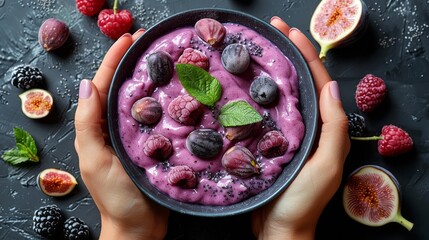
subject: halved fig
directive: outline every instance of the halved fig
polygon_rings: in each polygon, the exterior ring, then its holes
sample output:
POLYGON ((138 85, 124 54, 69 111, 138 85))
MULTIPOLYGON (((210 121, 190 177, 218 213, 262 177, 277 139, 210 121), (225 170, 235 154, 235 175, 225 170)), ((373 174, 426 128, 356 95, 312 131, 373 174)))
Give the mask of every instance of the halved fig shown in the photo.
POLYGON ((69 172, 53 168, 48 168, 39 173, 37 182, 42 192, 49 196, 59 197, 64 196, 70 193, 74 189, 77 184, 75 177, 71 174, 69 172))
POLYGON ((358 39, 366 29, 367 23, 368 10, 366 4, 361 0, 348 0, 344 1, 338 0, 322 0, 313 13, 310 24, 310 32, 313 37, 319 44, 321 48, 319 56, 323 62, 326 58, 326 54, 330 49, 348 44, 358 39))
POLYGON ((347 214, 356 221, 369 226, 381 226, 391 222, 396 222, 402 225, 409 230, 413 228, 413 223, 407 220, 401 215, 400 207, 400 198, 399 183, 392 173, 381 167, 373 165, 365 165, 354 171, 350 176, 344 188, 343 197, 343 205, 347 214))
POLYGON ((19 95, 22 105, 22 111, 27 117, 35 119, 42 118, 48 115, 52 108, 53 104, 53 98, 51 94, 47 91, 42 89, 38 89, 34 88, 36 89, 31 89, 24 92, 19 95))

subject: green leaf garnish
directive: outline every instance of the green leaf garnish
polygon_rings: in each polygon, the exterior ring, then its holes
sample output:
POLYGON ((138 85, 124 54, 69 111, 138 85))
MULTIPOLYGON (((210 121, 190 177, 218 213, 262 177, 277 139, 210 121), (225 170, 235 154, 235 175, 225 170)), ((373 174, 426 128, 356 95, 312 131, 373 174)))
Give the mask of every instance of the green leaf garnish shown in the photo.
POLYGON ((222 88, 220 82, 206 71, 203 69, 198 67, 191 64, 176 64, 176 67, 179 80, 186 91, 197 100, 203 104, 209 106, 214 106, 216 102, 220 99, 222 92, 222 88))
POLYGON ((262 121, 262 117, 250 104, 243 100, 239 100, 237 101, 229 102, 221 108, 220 113, 218 117, 219 122, 225 127, 240 126, 246 125, 262 121))
POLYGON ((15 127, 14 130, 14 134, 16 143, 16 147, 12 149, 5 151, 1 156, 4 161, 10 164, 15 165, 26 161, 39 162, 39 158, 37 154, 37 147, 34 138, 27 132, 21 128, 15 127))

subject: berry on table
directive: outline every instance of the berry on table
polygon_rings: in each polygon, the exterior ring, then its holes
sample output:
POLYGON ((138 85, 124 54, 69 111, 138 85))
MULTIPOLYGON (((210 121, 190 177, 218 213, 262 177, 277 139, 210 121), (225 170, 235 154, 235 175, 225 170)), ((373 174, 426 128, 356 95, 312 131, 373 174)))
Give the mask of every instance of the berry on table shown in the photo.
POLYGON ((46 206, 42 206, 34 212, 33 219, 33 225, 32 227, 33 231, 42 236, 47 237, 52 237, 59 233, 60 229, 61 230, 63 218, 61 210, 58 206, 54 205, 50 205, 46 206))
POLYGON ((362 78, 358 84, 356 90, 355 95, 355 99, 357 106, 361 111, 366 112, 370 112, 379 106, 386 96, 387 88, 385 84, 384 80, 371 74, 368 74, 362 78))
POLYGON ((28 65, 20 65, 16 67, 15 67, 12 73, 11 78, 11 82, 15 87, 27 90, 28 89, 37 87, 41 87, 44 83, 42 72, 36 67, 28 65))
POLYGON ((105 0, 76 0, 76 6, 79 12, 80 12, 84 15, 89 16, 93 16, 97 14, 102 8, 105 2, 105 0))
POLYGON ((113 9, 106 9, 102 10, 99 14, 97 23, 102 33, 112 39, 117 39, 121 36, 129 31, 132 26, 133 22, 133 16, 129 10, 118 10, 117 7, 118 0, 115 0, 113 9))
POLYGON ((73 216, 69 218, 64 222, 64 235, 65 239, 70 240, 84 240, 89 239, 90 235, 89 227, 88 226, 85 222, 78 218, 73 216))
POLYGON ((386 125, 382 127, 382 132, 380 136, 364 137, 351 137, 351 139, 356 140, 378 140, 378 151, 380 155, 385 156, 396 156, 405 153, 409 151, 413 148, 413 140, 406 131, 394 125, 386 125))
POLYGON ((350 136, 359 137, 364 135, 366 127, 365 119, 362 115, 355 113, 346 113, 347 116, 349 124, 349 129, 348 131, 350 136))

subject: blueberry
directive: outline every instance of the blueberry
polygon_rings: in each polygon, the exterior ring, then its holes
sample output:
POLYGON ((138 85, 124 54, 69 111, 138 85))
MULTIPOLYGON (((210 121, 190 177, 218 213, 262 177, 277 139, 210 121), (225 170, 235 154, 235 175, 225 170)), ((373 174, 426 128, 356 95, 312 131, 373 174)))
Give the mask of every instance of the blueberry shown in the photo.
POLYGON ((221 58, 223 67, 229 72, 233 74, 240 74, 247 70, 249 66, 250 62, 250 55, 247 49, 244 45, 236 43, 228 45, 224 50, 223 50, 221 58))
POLYGON ((147 57, 147 67, 149 74, 150 77, 153 82, 159 85, 163 85, 169 83, 172 77, 173 77, 174 69, 174 64, 171 56, 167 53, 163 51, 159 51, 151 54, 147 57))
POLYGON ((223 140, 221 134, 214 130, 210 129, 197 129, 189 134, 186 140, 186 146, 189 151, 196 156, 202 158, 206 159, 215 157, 221 150, 223 146, 223 140))
POLYGON ((277 100, 279 93, 278 87, 275 81, 268 77, 264 76, 258 76, 252 83, 250 87, 250 95, 253 100, 257 103, 261 105, 266 105, 271 103, 277 100))

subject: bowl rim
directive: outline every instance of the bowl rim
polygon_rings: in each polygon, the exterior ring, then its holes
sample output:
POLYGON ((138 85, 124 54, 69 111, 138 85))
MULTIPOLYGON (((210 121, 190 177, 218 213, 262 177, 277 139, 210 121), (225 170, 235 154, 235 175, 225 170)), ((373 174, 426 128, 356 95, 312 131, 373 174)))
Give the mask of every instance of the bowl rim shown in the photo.
MULTIPOLYGON (((270 24, 252 15, 236 10, 220 8, 197 8, 179 12, 168 17, 155 24, 151 27, 131 45, 122 58, 114 74, 108 93, 107 110, 108 129, 112 146, 126 172, 138 189, 155 202, 171 210, 184 214, 205 217, 223 217, 246 213, 258 208, 273 200, 289 186, 301 170, 309 156, 314 143, 318 126, 318 103, 313 78, 307 63, 298 48, 281 32, 270 24), (273 184, 265 190, 240 202, 234 204, 223 206, 214 206, 183 202, 172 198, 151 184, 146 183, 146 187, 141 184, 145 184, 144 179, 148 182, 144 169, 135 165, 126 153, 119 136, 117 102, 117 94, 118 86, 127 80, 122 77, 121 69, 131 65, 133 70, 137 62, 140 57, 135 58, 133 62, 126 58, 131 53, 136 51, 143 53, 148 48, 140 49, 141 42, 150 37, 152 32, 156 32, 159 26, 167 25, 179 19, 192 14, 200 16, 216 18, 220 14, 242 18, 249 21, 259 27, 266 28, 266 31, 273 32, 280 41, 284 41, 296 55, 294 60, 303 63, 303 72, 297 75, 301 86, 302 76, 306 75, 308 87, 306 94, 312 104, 311 108, 308 114, 313 117, 310 122, 305 122, 305 133, 300 147, 294 155, 290 162, 285 166, 281 173, 273 184), (286 166, 293 162, 298 165, 286 177, 286 182, 276 184, 285 171, 286 166), (266 197, 260 198, 259 195, 269 189, 273 192, 266 197), (298 152, 302 152, 302 156, 300 160, 296 159, 298 152), (308 141, 308 146, 303 150, 304 140, 308 141), (276 189, 272 187, 279 185, 276 189), (253 199, 250 203, 248 199, 253 199)), ((173 27, 168 27, 172 30, 179 27, 190 26, 179 23, 179 26, 173 27)), ((231 19, 224 19, 220 22, 231 22, 231 19)), ((300 104, 302 97, 302 90, 300 85, 300 104)), ((129 77, 132 73, 132 71, 125 74, 129 77)), ((264 37, 272 42, 274 41, 266 36, 264 37)), ((157 37, 162 36, 155 33, 157 37)), ((279 50, 286 54, 279 47, 279 50)), ((300 105, 300 112, 303 107, 300 105)), ((306 120, 301 112, 304 121, 306 120)), ((251 28, 254 26, 246 26, 251 28)))

